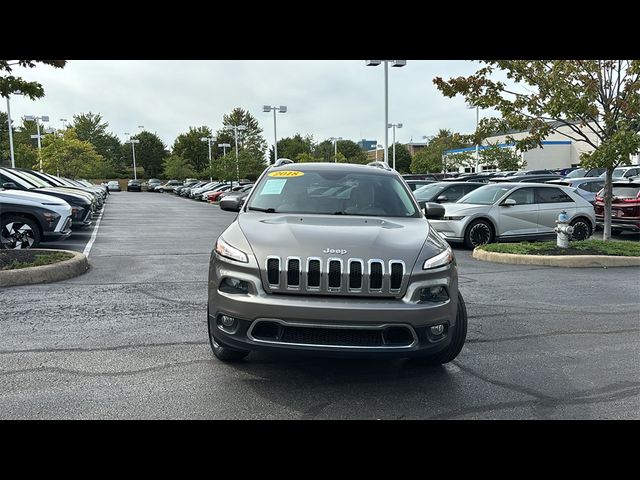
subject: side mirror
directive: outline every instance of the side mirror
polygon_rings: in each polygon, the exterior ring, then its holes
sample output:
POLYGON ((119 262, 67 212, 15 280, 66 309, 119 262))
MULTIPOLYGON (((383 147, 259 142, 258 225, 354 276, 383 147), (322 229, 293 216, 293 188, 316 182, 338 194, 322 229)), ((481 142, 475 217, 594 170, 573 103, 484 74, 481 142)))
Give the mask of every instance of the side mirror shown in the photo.
POLYGON ((17 189, 17 185, 15 183, 11 182, 6 182, 2 185, 3 187, 3 188, 8 190, 11 189, 17 189))
POLYGON ((448 198, 446 195, 442 195, 436 198, 436 202, 440 203, 443 202, 448 202, 449 199, 448 198))
POLYGON ((222 210, 229 211, 238 212, 240 211, 241 205, 237 199, 233 197, 225 197, 220 200, 220 207, 222 210))
POLYGON ((508 198, 500 205, 505 206, 512 206, 517 204, 516 200, 512 199, 513 198, 508 198))
POLYGON ((445 207, 437 203, 426 202, 428 203, 424 203, 423 210, 424 214, 427 219, 439 219, 444 217, 445 213, 445 207))

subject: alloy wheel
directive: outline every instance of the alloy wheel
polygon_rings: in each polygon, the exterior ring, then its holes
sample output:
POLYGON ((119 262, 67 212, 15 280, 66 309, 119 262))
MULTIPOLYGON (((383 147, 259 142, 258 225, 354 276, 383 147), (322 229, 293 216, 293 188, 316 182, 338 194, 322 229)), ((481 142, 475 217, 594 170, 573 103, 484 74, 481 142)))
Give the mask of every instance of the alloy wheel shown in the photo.
POLYGON ((2 244, 2 248, 9 249, 30 249, 35 242, 35 235, 33 230, 28 224, 19 222, 10 222, 3 226, 0 235, 0 240, 2 244))
POLYGON ((475 247, 483 245, 489 242, 491 238, 491 231, 489 226, 484 223, 478 223, 473 225, 469 233, 469 237, 472 244, 475 247))

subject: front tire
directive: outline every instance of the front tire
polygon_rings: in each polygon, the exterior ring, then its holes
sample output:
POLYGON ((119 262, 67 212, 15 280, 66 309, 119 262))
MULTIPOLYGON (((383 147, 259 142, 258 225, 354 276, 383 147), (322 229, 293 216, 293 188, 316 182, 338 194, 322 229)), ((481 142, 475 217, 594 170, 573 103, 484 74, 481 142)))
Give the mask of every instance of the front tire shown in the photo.
POLYGON ((223 362, 230 363, 238 362, 244 359, 250 352, 248 351, 236 350, 222 343, 214 336, 213 332, 215 331, 216 327, 207 311, 209 339, 212 351, 215 357, 223 362))
POLYGON ((39 227, 34 220, 24 217, 16 215, 12 215, 3 217, 0 223, 0 248, 5 249, 22 249, 37 248, 40 242, 41 238, 39 227))
POLYGON ((464 242, 466 247, 472 249, 493 242, 494 238, 493 226, 487 220, 478 220, 471 223, 468 227, 465 233, 464 242))
POLYGON ((422 357, 417 357, 411 358, 412 361, 421 365, 439 365, 447 363, 455 359, 461 351, 465 343, 467 332, 467 312, 465 303, 461 294, 458 291, 458 307, 455 327, 453 327, 451 332, 452 338, 448 346, 443 350, 435 354, 422 357))

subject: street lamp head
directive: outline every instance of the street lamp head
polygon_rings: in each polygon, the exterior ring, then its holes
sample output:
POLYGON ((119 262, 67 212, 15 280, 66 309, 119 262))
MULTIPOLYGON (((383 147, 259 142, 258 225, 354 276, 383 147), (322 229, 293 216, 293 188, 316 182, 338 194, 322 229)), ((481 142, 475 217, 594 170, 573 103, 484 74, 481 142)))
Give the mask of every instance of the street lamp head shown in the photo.
POLYGON ((406 60, 394 60, 392 64, 393 67, 402 67, 406 66, 407 62, 406 60))
POLYGON ((219 146, 217 147, 223 147, 230 148, 230 144, 228 143, 221 143, 217 145, 219 146))
POLYGON ((244 125, 240 125, 236 127, 238 131, 243 131, 247 129, 248 128, 244 125))
POLYGON ((366 66, 377 66, 381 64, 383 62, 380 60, 367 60, 366 62, 366 66))
POLYGON ((207 137, 201 137, 200 140, 204 142, 208 141, 210 139, 207 137))
POLYGON ((286 113, 287 111, 287 106, 280 106, 279 108, 279 112, 282 113, 286 113))
POLYGON ((272 108, 268 105, 264 105, 263 108, 263 112, 270 112, 272 108))
POLYGON ((42 116, 40 117, 39 118, 44 122, 49 122, 49 116, 42 116))
POLYGON ((138 128, 143 129, 144 129, 144 126, 140 125, 138 125, 138 128))
POLYGON ((26 115, 25 117, 24 115, 24 120, 29 121, 35 121, 36 118, 34 116, 30 115, 26 115))
POLYGON ((403 126, 403 124, 401 123, 399 123, 395 126, 398 128, 402 128, 403 126))

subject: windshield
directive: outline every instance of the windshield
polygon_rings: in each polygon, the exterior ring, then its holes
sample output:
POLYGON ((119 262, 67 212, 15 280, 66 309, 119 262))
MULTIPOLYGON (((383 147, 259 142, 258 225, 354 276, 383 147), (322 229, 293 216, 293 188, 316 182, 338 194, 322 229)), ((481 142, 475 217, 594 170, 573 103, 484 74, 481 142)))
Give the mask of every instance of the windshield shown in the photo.
POLYGON ((567 175, 566 176, 565 178, 577 178, 584 177, 586 173, 586 170, 581 168, 580 169, 574 170, 567 175))
POLYGON ((38 177, 29 173, 22 171, 20 171, 18 175, 27 180, 38 187, 51 187, 51 184, 48 183, 44 181, 38 177))
POLYGON ((457 203, 487 205, 492 205, 505 194, 513 188, 500 185, 487 185, 479 188, 471 192, 456 202, 457 203))
POLYGON ((414 195, 418 201, 429 201, 432 199, 437 198, 438 194, 445 189, 447 185, 439 184, 429 184, 431 185, 426 185, 419 188, 414 191, 414 195))
MULTIPOLYGON (((274 213, 292 213, 354 215, 400 217, 416 217, 422 215, 415 206, 408 192, 397 177, 375 173, 336 171, 304 171, 301 175, 282 177, 265 175, 256 187, 247 209, 274 213)), ((282 172, 270 172, 274 175, 282 172)))

